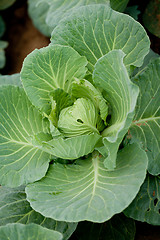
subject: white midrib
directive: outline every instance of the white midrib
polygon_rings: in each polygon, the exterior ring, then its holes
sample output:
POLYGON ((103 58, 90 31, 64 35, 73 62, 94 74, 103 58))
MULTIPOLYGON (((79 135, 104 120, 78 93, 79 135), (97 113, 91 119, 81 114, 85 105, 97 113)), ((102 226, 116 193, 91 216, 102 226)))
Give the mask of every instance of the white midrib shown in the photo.
POLYGON ((136 125, 140 123, 144 123, 149 121, 153 121, 160 120, 160 119, 159 115, 158 117, 153 117, 141 119, 133 121, 131 125, 132 126, 136 125))
POLYGON ((98 162, 99 156, 98 155, 94 157, 93 160, 94 176, 93 185, 92 198, 95 194, 96 186, 98 179, 98 165, 99 167, 98 162))

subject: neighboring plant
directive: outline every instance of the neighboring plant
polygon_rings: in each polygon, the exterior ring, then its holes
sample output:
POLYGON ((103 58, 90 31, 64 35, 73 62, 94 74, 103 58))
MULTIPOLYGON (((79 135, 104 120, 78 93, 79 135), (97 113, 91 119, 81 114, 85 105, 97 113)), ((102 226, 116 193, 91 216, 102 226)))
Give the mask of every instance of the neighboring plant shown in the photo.
MULTIPOLYGON (((18 232, 24 227, 27 234, 32 227, 35 234, 38 230, 50 235, 50 229, 55 230, 55 239, 68 239, 75 230, 77 223, 86 220, 94 223, 84 222, 79 224, 76 235, 80 239, 97 239, 97 234, 103 238, 107 234, 107 239, 112 240, 117 238, 130 240, 134 239, 135 231, 134 221, 119 213, 124 212, 129 217, 155 224, 159 223, 159 189, 154 187, 160 182, 157 176, 160 172, 160 106, 160 58, 154 58, 145 66, 141 67, 145 57, 149 51, 149 38, 141 25, 129 16, 112 10, 108 4, 94 4, 77 8, 62 20, 52 32, 51 44, 47 47, 34 51, 26 57, 20 74, 21 82, 18 75, 13 77, 7 76, 1 81, 0 92, 0 182, 2 186, 0 190, 0 225, 7 225, 0 227, 0 236, 11 236, 13 229, 18 232), (137 214, 137 208, 140 208, 143 214, 137 214), (116 235, 112 235, 111 229, 115 229, 116 235), (146 189, 151 181, 150 192, 146 189), (80 232, 85 229, 86 237, 80 232), (157 216, 153 222, 153 213, 157 216), (149 204, 151 199, 154 207, 149 204), (146 219, 145 214, 150 214, 146 219), (120 227, 125 225, 125 230, 120 227), (149 173, 146 179, 147 169, 149 173), (146 200, 144 193, 148 195, 146 200), (61 233, 57 236, 57 231, 61 233), (29 224, 25 226, 20 224, 29 224), (91 231, 93 227, 95 232, 91 231), (16 78, 16 82, 12 80, 16 78)), ((43 235, 37 239, 45 239, 43 235)))
POLYGON ((1 0, 0 3, 0 10, 3 10, 11 6, 16 0, 1 0))
MULTIPOLYGON (((5 41, 0 40, 0 70, 1 69, 5 66, 6 59, 5 56, 5 52, 4 50, 8 45, 9 44, 5 41)), ((2 17, 0 15, 0 38, 1 40, 1 38, 3 35, 5 31, 5 24, 2 17)))
MULTIPOLYGON (((3 37, 5 30, 5 23, 2 17, 1 18, 1 14, 0 17, 0 69, 4 68, 6 61, 5 52, 5 48, 7 48, 8 44, 8 42, 1 40, 2 36, 3 37)), ((3 10, 4 10, 12 5, 16 0, 0 0, 0 11, 3 10)))
POLYGON ((138 20, 138 17, 140 13, 140 10, 138 10, 138 6, 136 5, 132 5, 134 6, 129 6, 125 9, 125 13, 129 15, 135 19, 136 20, 138 20))
MULTIPOLYGON (((49 1, 43 0, 28 0, 28 11, 31 18, 33 22, 37 29, 45 35, 49 37, 51 36, 51 31, 52 33, 53 28, 55 28, 63 18, 71 14, 71 12, 78 8, 82 6, 93 4, 105 4, 109 2, 109 0, 47 0, 49 1)), ((123 0, 119 1, 115 0, 110 0, 111 7, 115 10, 122 12, 124 11, 126 7, 129 0, 123 0)))
POLYGON ((160 1, 158 0, 150 0, 144 12, 143 17, 143 21, 144 25, 151 33, 160 38, 160 1))

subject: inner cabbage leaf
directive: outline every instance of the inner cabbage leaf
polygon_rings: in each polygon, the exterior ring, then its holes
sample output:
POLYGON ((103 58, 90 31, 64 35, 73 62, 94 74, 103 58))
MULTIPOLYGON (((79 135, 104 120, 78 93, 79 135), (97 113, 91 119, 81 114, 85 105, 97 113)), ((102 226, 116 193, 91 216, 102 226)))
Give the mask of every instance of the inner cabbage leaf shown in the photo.
POLYGON ((106 120, 108 113, 108 106, 107 102, 103 97, 99 89, 94 87, 89 81, 85 80, 86 79, 80 80, 76 79, 76 80, 72 85, 72 96, 76 97, 77 98, 83 97, 84 98, 90 99, 94 104, 97 109, 100 113, 100 116, 101 118, 107 126, 106 120))
POLYGON ((98 119, 98 113, 94 105, 91 100, 83 98, 78 98, 74 103, 74 105, 69 107, 62 110, 59 117, 58 125, 58 129, 63 133, 65 137, 72 137, 80 135, 95 133, 99 134, 99 132, 96 126, 98 119))
POLYGON ((49 118, 53 124, 53 125, 57 127, 57 124, 60 112, 61 112, 61 110, 72 105, 73 103, 73 101, 70 95, 62 89, 58 88, 52 92, 51 95, 52 108, 51 112, 49 116, 49 118))

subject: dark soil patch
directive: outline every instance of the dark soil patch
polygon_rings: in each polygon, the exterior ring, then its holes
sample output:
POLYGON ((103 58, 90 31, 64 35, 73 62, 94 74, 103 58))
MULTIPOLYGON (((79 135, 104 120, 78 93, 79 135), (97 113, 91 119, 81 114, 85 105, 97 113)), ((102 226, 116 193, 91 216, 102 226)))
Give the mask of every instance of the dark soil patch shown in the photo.
POLYGON ((39 32, 33 25, 31 20, 28 15, 27 10, 27 4, 26 0, 18 0, 13 6, 6 10, 2 12, 3 17, 6 23, 6 31, 4 36, 3 39, 8 41, 9 45, 7 49, 6 50, 6 67, 2 70, 2 74, 11 74, 20 72, 24 58, 31 52, 36 48, 40 48, 48 45, 49 43, 49 38, 46 37, 39 32))

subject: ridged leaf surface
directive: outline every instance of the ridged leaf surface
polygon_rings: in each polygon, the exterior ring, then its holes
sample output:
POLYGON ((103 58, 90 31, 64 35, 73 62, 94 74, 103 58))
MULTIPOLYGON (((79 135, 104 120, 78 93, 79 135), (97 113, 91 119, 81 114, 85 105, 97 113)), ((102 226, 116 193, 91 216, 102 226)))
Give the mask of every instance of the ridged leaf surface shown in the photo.
POLYGON ((156 175, 160 174, 160 58, 152 60, 148 66, 144 69, 143 73, 134 78, 134 83, 138 85, 140 89, 140 93, 138 98, 134 120, 128 133, 127 138, 129 141, 140 142, 141 145, 146 152, 148 156, 149 162, 148 170, 152 175, 156 175))
POLYGON ((67 240, 75 229, 77 225, 77 223, 73 223, 59 222, 49 218, 46 218, 37 212, 34 211, 30 206, 26 199, 26 195, 24 189, 24 187, 15 188, 11 188, 1 187, 0 190, 0 226, 5 225, 9 223, 16 223, 27 224, 34 223, 46 228, 60 232, 63 234, 63 240, 67 240))
POLYGON ((47 229, 35 224, 31 224, 25 225, 18 223, 14 223, 16 224, 9 224, 0 227, 0 239, 3 240, 9 240, 7 239, 14 240, 27 240, 31 239, 38 240, 62 240, 62 234, 56 231, 51 230, 47 229))
POLYGON ((124 210, 135 197, 138 192, 140 187, 144 180, 146 174, 147 162, 147 157, 144 151, 135 144, 125 148, 118 155, 118 161, 117 168, 113 171, 108 171, 104 166, 102 157, 97 152, 87 159, 77 161, 73 164, 66 165, 57 163, 51 166, 46 176, 41 181, 28 185, 26 189, 27 199, 35 210, 48 217, 58 220, 70 222, 76 222, 86 220, 96 222, 103 222, 111 218, 115 214, 124 210))
POLYGON ((56 89, 60 88, 67 92, 69 92, 72 83, 75 77, 80 79, 84 77, 86 73, 86 67, 87 61, 85 57, 81 57, 75 50, 69 47, 60 46, 58 45, 54 46, 50 46, 40 49, 41 50, 35 49, 32 53, 28 55, 24 61, 21 73, 21 77, 24 88, 29 98, 34 105, 41 109, 46 107, 47 103, 51 101, 50 97, 50 93, 56 89))
POLYGON ((94 66, 98 59, 110 51, 114 49, 120 49, 126 54, 124 62, 128 70, 130 65, 141 66, 143 62, 144 56, 148 53, 150 44, 149 39, 145 31, 141 25, 129 16, 115 11, 111 9, 108 5, 98 4, 100 5, 92 5, 81 7, 76 10, 69 16, 63 19, 59 24, 53 31, 51 40, 53 44, 59 44, 73 47, 79 54, 86 57, 88 61, 88 67, 90 71, 93 71, 94 66))
POLYGON ((160 176, 156 177, 149 175, 148 175, 145 181, 141 187, 139 193, 131 204, 124 212, 127 216, 139 221, 146 222, 153 225, 160 225, 160 176))
POLYGON ((116 167, 116 161, 117 153, 119 146, 131 123, 134 116, 134 111, 139 91, 138 87, 134 84, 130 80, 126 69, 123 62, 124 57, 124 53, 120 50, 113 50, 98 60, 95 66, 95 69, 93 73, 93 78, 95 85, 99 87, 105 91, 106 99, 110 103, 111 109, 111 119, 108 126, 102 133, 103 140, 105 151, 108 155, 104 163, 107 168, 112 169, 116 167))
POLYGON ((42 117, 38 111, 30 102, 27 97, 23 89, 18 87, 12 86, 1 86, 0 89, 0 155, 0 184, 9 186, 14 187, 36 181, 44 176, 48 168, 50 155, 40 150, 39 150, 37 146, 33 146, 29 140, 31 136, 39 133, 40 132, 49 133, 49 124, 47 120, 42 118, 42 117))

